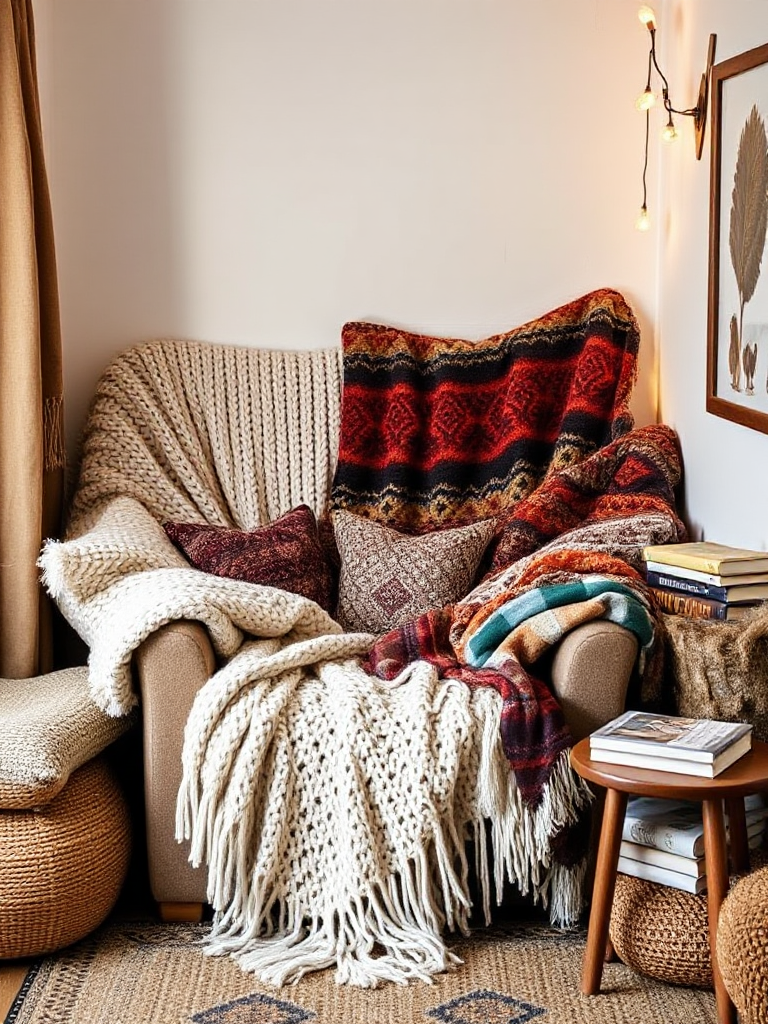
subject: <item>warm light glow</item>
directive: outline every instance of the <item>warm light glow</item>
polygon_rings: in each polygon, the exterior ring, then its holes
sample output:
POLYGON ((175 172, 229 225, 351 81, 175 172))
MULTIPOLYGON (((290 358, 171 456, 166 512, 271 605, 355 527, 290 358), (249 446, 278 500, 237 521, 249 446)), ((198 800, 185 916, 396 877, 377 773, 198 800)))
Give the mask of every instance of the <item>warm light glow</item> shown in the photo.
POLYGON ((662 139, 666 142, 674 142, 678 137, 678 132, 671 119, 664 128, 662 132, 662 139))
POLYGON ((650 29, 655 29, 655 14, 652 8, 647 5, 642 5, 639 10, 638 13, 639 20, 650 29))
POLYGON ((635 223, 636 229, 640 231, 648 231, 650 224, 647 208, 644 204, 635 223))
POLYGON ((643 93, 636 99, 636 108, 641 111, 647 111, 656 104, 656 97, 650 87, 646 87, 643 93))

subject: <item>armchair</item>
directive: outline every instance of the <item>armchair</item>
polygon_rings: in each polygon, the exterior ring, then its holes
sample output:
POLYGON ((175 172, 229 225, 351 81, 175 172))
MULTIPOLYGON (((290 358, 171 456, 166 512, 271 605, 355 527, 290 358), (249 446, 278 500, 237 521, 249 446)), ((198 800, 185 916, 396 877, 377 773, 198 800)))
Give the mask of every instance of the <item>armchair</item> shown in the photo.
MULTIPOLYGON (((94 698, 112 715, 142 704, 148 854, 151 888, 165 918, 198 917, 206 900, 216 909, 212 942, 276 985, 298 977, 313 965, 337 962, 340 979, 365 984, 430 975, 452 962, 441 936, 444 927, 465 927, 469 906, 467 849, 473 845, 484 910, 507 878, 549 904, 552 921, 572 924, 581 912, 586 865, 574 825, 592 795, 568 765, 569 730, 578 739, 623 710, 636 662, 651 650, 653 614, 638 571, 642 545, 680 538, 671 490, 679 476, 674 435, 662 426, 634 432, 627 404, 637 343, 636 322, 617 293, 600 292, 498 339, 471 346, 459 341, 435 439, 416 443, 438 495, 411 503, 423 529, 385 520, 392 501, 407 516, 398 491, 404 438, 430 403, 430 382, 417 379, 421 359, 442 373, 442 343, 362 324, 357 338, 358 384, 385 346, 384 382, 348 387, 348 348, 290 352, 167 340, 135 346, 116 358, 99 381, 83 439, 81 468, 64 543, 48 543, 40 559, 47 587, 90 648, 89 679, 94 698), (477 550, 507 509, 491 572, 466 598, 450 597, 383 636, 347 631, 317 601, 264 579, 198 571, 169 539, 182 523, 244 536, 304 504, 321 520, 333 501, 361 537, 370 522, 420 549, 465 531, 477 550), (481 465, 485 478, 473 491, 475 505, 463 507, 460 480, 481 465), (457 410, 469 413, 469 449, 451 433, 457 410), (505 610, 514 603, 543 627, 517 628, 505 610), (363 445, 386 422, 391 451, 363 445), (411 360, 413 401, 403 405, 402 368, 411 360), (372 474, 360 491, 369 511, 354 508, 359 466, 372 474), (465 512, 458 524, 423 517, 447 508, 465 512), (554 392, 541 366, 564 375, 554 392), (555 401, 563 404, 553 422, 544 415, 555 401), (434 474, 434 464, 450 466, 451 479, 434 474), (384 466, 383 490, 369 483, 384 466), (536 658, 535 673, 549 689, 522 667, 536 658), (452 449, 441 464, 440 436, 452 449), (494 636, 513 627, 494 653, 494 636)), ((388 578, 358 576, 382 608, 397 592, 388 578)))
MULTIPOLYGON (((93 520, 94 491, 98 489, 98 509, 114 498, 138 498, 156 518, 208 522, 247 529, 272 520, 303 501, 320 513, 327 505, 339 432, 342 363, 340 350, 276 352, 165 340, 133 347, 118 357, 100 380, 83 443, 83 463, 70 520, 93 520), (160 406, 150 421, 155 438, 141 438, 131 450, 125 450, 120 423, 151 403, 160 406), (167 442, 174 473, 157 465, 157 449, 167 442), (185 487, 172 492, 165 479, 183 472, 190 476, 185 487), (172 386, 158 386, 171 373, 172 386)), ((199 918, 206 899, 206 871, 189 863, 189 844, 175 841, 176 801, 182 774, 181 754, 184 726, 195 696, 218 666, 208 630, 198 621, 177 620, 155 628, 135 650, 132 661, 141 697, 144 746, 146 821, 150 884, 164 918, 199 918)), ((611 621, 596 620, 571 630, 558 645, 551 659, 551 683, 576 741, 622 711, 638 651, 636 635, 611 621)), ((168 565, 185 564, 169 554, 168 565)))

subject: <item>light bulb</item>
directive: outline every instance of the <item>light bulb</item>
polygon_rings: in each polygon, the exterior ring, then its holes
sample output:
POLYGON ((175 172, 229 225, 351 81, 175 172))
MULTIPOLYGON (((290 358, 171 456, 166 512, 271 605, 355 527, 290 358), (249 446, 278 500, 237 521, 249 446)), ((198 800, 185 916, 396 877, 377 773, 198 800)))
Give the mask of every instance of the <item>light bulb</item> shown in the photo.
POLYGON ((655 29, 655 14, 652 8, 648 5, 642 5, 639 9, 638 14, 639 20, 650 30, 655 29))
POLYGON ((656 99, 655 95, 649 86, 647 86, 643 93, 636 99, 636 108, 641 111, 646 111, 655 105, 656 99))
POLYGON ((635 226, 638 231, 648 231, 650 226, 650 222, 648 214, 647 206, 644 204, 635 223, 635 226))
POLYGON ((671 118, 662 131, 662 139, 666 142, 670 143, 675 141, 678 137, 677 130, 671 118))

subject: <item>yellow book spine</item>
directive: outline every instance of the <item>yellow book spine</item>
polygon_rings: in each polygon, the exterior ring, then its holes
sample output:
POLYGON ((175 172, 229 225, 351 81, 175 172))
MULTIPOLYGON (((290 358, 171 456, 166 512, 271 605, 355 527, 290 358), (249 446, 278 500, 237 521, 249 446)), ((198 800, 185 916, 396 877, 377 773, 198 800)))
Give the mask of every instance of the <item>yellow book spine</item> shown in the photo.
POLYGON ((717 575, 721 574, 721 568, 724 563, 722 559, 712 558, 698 554, 694 554, 677 551, 666 552, 663 547, 657 548, 646 548, 643 555, 647 560, 717 575))

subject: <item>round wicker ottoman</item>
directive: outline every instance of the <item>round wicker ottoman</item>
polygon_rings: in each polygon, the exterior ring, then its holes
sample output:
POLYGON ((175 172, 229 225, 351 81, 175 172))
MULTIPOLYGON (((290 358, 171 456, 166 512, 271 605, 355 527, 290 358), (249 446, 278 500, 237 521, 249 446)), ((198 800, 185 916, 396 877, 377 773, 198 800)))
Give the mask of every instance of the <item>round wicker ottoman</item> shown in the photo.
POLYGON ((689 986, 708 988, 713 986, 706 895, 695 895, 618 873, 610 924, 610 935, 615 951, 624 963, 640 972, 662 981, 689 986))
POLYGON ((37 956, 73 943, 98 926, 113 908, 126 875, 130 854, 130 822, 127 806, 105 760, 99 756, 74 772, 58 795, 38 810, 0 810, 0 959, 37 956))
POLYGON ((733 887, 721 906, 717 939, 717 956, 725 987, 745 1024, 768 1024, 768 868, 763 868, 740 879, 733 887))

